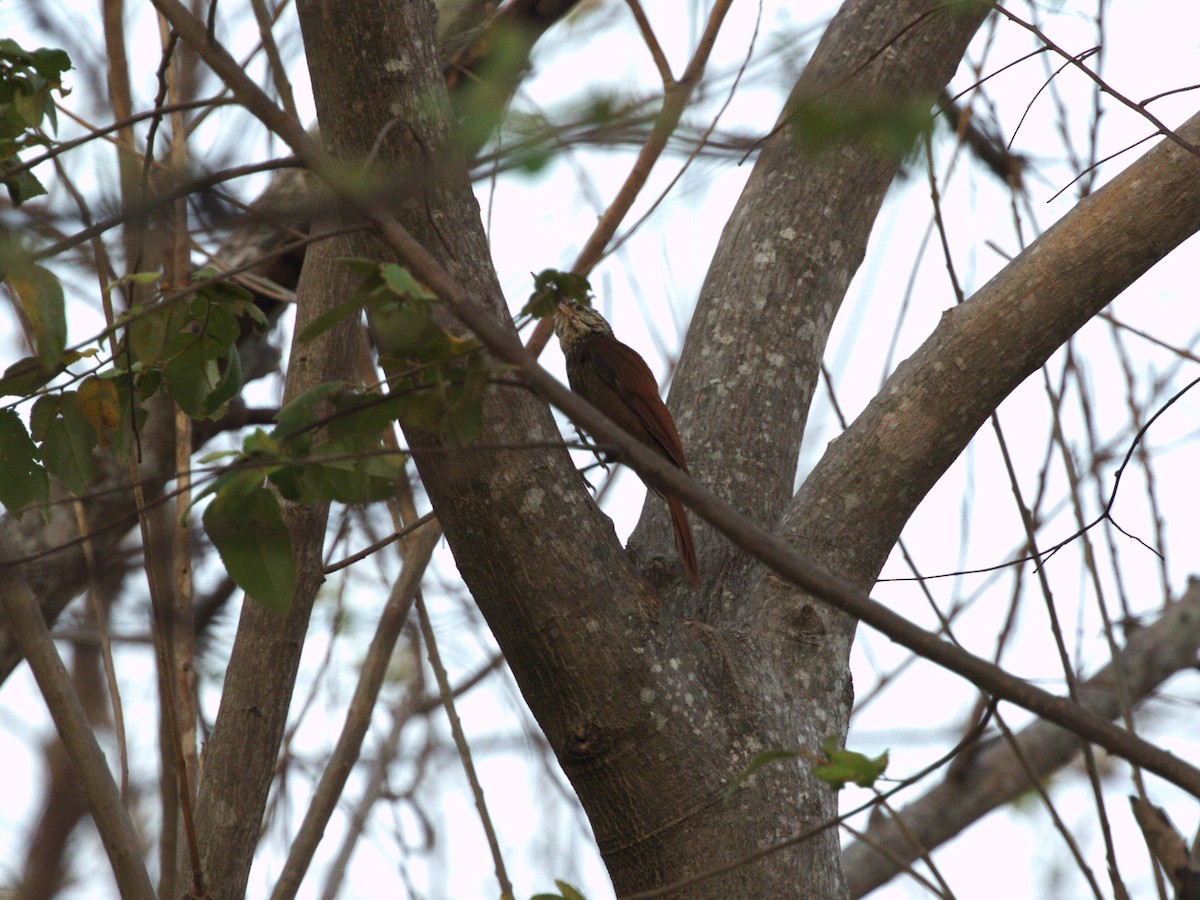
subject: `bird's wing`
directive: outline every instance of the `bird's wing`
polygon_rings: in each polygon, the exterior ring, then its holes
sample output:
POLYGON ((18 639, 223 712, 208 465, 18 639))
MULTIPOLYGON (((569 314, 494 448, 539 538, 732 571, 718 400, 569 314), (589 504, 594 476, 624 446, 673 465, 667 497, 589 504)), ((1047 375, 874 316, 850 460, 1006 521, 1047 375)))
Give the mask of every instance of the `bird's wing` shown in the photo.
POLYGON ((669 412, 659 395, 657 383, 646 362, 635 350, 612 338, 607 338, 605 349, 612 353, 590 353, 590 360, 597 375, 617 393, 639 417, 664 453, 685 473, 688 469, 677 430, 669 412))

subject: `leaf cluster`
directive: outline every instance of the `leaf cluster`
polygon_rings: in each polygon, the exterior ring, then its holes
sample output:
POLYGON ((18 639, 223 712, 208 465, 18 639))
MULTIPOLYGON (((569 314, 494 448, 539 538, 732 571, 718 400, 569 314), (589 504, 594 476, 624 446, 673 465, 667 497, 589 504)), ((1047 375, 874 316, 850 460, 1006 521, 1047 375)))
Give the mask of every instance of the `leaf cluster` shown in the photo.
MULTIPOLYGON (((98 355, 96 349, 66 351, 67 333, 62 286, 51 271, 32 262, 10 241, 3 250, 5 280, 19 301, 36 353, 9 366, 0 380, 0 395, 26 398, 41 392, 31 408, 28 431, 15 410, 5 410, 0 421, 0 456, 10 464, 0 471, 0 501, 13 513, 49 500, 49 475, 55 475, 70 492, 83 493, 95 476, 93 451, 99 449, 123 458, 136 441, 136 433, 145 418, 142 403, 164 388, 190 417, 218 417, 243 386, 236 344, 245 321, 252 327, 266 327, 266 319, 246 291, 217 279, 213 269, 197 272, 193 295, 185 300, 165 300, 128 311, 113 327, 125 330, 112 367, 84 378, 75 390, 42 391, 45 386, 79 360, 98 355)), ((157 274, 143 273, 130 278, 145 283, 157 280, 157 274)))
POLYGON ((215 495, 202 520, 231 577, 255 600, 280 613, 289 610, 296 581, 291 546, 276 494, 295 503, 339 502, 358 505, 388 498, 402 474, 403 456, 388 450, 383 438, 395 421, 460 442, 472 440, 482 428, 482 394, 498 368, 473 339, 458 338, 438 324, 435 313, 441 301, 403 267, 352 257, 341 261, 361 279, 351 298, 314 319, 296 339, 306 344, 348 319, 367 314, 383 368, 388 374, 388 393, 375 393, 337 380, 313 387, 281 408, 270 433, 260 429, 247 436, 228 470, 204 492, 215 495))
POLYGON ((28 199, 47 193, 40 182, 28 169, 6 176, 5 171, 21 166, 19 153, 30 146, 45 144, 40 128, 44 119, 48 119, 52 129, 57 129, 56 110, 52 92, 64 96, 68 93, 62 86, 62 75, 72 67, 68 54, 64 50, 41 48, 29 52, 11 39, 0 39, 0 177, 14 205, 19 206, 28 199))
MULTIPOLYGON (((361 391, 344 382, 328 382, 310 389, 279 410, 271 433, 258 428, 245 438, 228 469, 199 497, 216 494, 202 517, 205 528, 233 580, 253 599, 276 612, 285 613, 290 609, 296 577, 291 543, 276 494, 296 503, 339 502, 356 505, 386 499, 394 490, 403 468, 403 458, 397 453, 383 451, 382 437, 396 416, 391 397, 361 391)), ((216 454, 205 462, 228 454, 216 454)))
POLYGON ((437 313, 443 303, 401 265, 348 257, 341 262, 362 279, 350 299, 322 315, 302 331, 298 340, 305 344, 347 318, 365 312, 379 356, 380 365, 388 375, 389 393, 386 404, 391 420, 398 420, 402 425, 434 433, 456 443, 466 443, 477 437, 482 429, 482 397, 487 386, 502 368, 483 352, 476 339, 457 337, 439 323, 437 313))
POLYGON ((552 269, 546 269, 534 276, 534 290, 520 313, 538 319, 554 315, 559 303, 573 301, 589 307, 593 296, 589 281, 584 275, 552 269))
POLYGON ((194 293, 189 300, 167 300, 150 307, 139 307, 122 317, 118 324, 127 324, 120 357, 129 361, 127 369, 142 399, 150 397, 162 386, 185 413, 194 419, 218 417, 242 388, 242 371, 237 346, 245 321, 252 327, 265 328, 268 320, 248 292, 234 284, 220 280, 217 271, 208 267, 193 275, 194 293))
MULTIPOLYGON (((370 503, 390 496, 403 472, 403 457, 385 447, 384 434, 397 421, 460 442, 472 440, 482 428, 482 395, 499 368, 472 339, 458 338, 439 325, 434 316, 440 301, 400 266, 350 258, 343 262, 362 279, 351 299, 315 320, 297 338, 305 343, 350 317, 367 313, 388 379, 388 393, 373 393, 339 381, 316 386, 282 408, 270 433, 260 429, 245 437, 241 449, 204 459, 233 458, 199 497, 213 496, 203 516, 204 527, 235 582, 253 599, 276 611, 287 612, 295 589, 295 564, 278 497, 297 503, 370 503)), ((0 380, 0 394, 25 398, 42 392, 31 409, 29 429, 15 410, 0 410, 0 502, 14 512, 48 501, 50 474, 75 493, 82 493, 94 478, 94 450, 126 456, 144 419, 143 403, 163 389, 191 419, 219 417, 243 386, 237 343, 245 327, 266 328, 266 320, 249 293, 207 268, 196 273, 188 293, 134 307, 101 336, 121 334, 112 368, 87 376, 75 390, 42 390, 73 363, 98 351, 68 351, 62 286, 52 272, 29 261, 29 255, 12 242, 0 246, 5 277, 20 302, 36 352, 9 367, 0 380)), ((124 280, 148 285, 158 280, 157 273, 137 273, 124 280)))

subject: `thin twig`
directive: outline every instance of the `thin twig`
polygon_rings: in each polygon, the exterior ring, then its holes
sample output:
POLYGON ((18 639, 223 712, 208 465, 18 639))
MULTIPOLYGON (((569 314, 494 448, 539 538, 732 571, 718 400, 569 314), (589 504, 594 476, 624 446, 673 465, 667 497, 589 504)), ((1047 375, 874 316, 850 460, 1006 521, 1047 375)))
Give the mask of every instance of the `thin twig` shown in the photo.
POLYGON ((453 693, 437 647, 433 631, 423 599, 418 595, 416 599, 416 609, 420 627, 430 663, 436 678, 442 702, 448 717, 454 741, 470 785, 476 808, 487 838, 501 892, 501 900, 510 900, 514 897, 513 888, 505 869, 493 823, 487 809, 485 800, 472 759, 471 753, 456 710, 453 693))
POLYGON ((366 655, 342 731, 326 765, 303 820, 292 842, 286 862, 271 896, 273 900, 287 900, 295 895, 360 754, 379 692, 383 684, 395 647, 434 549, 441 537, 441 529, 435 524, 429 524, 413 533, 405 548, 403 570, 393 585, 366 655))
POLYGON ((267 58, 272 79, 279 94, 280 101, 285 111, 296 121, 300 121, 287 71, 272 32, 274 22, 264 0, 251 0, 251 5, 259 28, 261 43, 267 58))
POLYGON ((636 22, 638 29, 659 73, 665 88, 676 82, 670 69, 670 65, 639 0, 625 0, 636 22))
MULTIPOLYGON (((664 83, 663 103, 651 129, 621 188, 601 217, 572 266, 572 272, 587 275, 600 259, 643 188, 654 166, 679 122, 702 75, 723 21, 733 0, 717 0, 710 14, 704 31, 688 65, 679 79, 664 83)), ((538 323, 530 337, 527 346, 528 352, 536 357, 546 345, 553 329, 553 318, 547 317, 538 323)))

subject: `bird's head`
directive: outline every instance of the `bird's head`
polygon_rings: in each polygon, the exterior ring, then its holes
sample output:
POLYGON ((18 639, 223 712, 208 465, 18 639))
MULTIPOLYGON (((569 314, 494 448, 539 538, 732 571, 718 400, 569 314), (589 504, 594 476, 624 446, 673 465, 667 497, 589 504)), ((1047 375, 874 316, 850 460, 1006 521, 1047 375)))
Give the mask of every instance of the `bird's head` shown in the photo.
POLYGON ((555 330, 564 353, 581 340, 596 335, 613 336, 612 328, 602 315, 592 308, 574 301, 562 301, 557 304, 557 311, 555 317, 555 330))

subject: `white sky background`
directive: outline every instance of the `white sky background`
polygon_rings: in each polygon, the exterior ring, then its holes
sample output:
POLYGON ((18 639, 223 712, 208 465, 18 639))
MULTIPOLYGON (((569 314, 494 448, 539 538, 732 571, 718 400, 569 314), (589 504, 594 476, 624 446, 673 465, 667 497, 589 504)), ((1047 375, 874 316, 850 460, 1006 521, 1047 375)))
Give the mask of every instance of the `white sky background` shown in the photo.
MULTIPOLYGON (((592 276, 599 303, 623 340, 642 352, 662 379, 676 354, 714 246, 751 166, 700 160, 638 234, 592 276)), ((509 681, 494 677, 459 703, 519 897, 551 888, 555 877, 574 881, 593 900, 612 893, 583 821, 530 748, 530 721, 509 681)), ((923 159, 916 159, 889 196, 830 343, 827 358, 842 409, 851 419, 877 391, 912 267, 922 260, 892 365, 920 344, 954 300, 936 237, 919 253, 931 215, 923 159)), ((627 171, 633 153, 596 149, 557 159, 538 177, 507 176, 478 186, 503 287, 515 310, 530 291, 529 271, 569 266, 599 213, 590 197, 610 200, 627 171)), ((1021 542, 1019 520, 990 429, 986 429, 916 513, 904 536, 924 574, 999 563, 1021 542)), ((1052 867, 1066 866, 1054 897, 1086 896, 1043 809, 1027 804, 994 814, 934 857, 960 898, 1045 896, 1052 867)), ((655 90, 656 75, 623 6, 611 3, 545 40, 517 108, 554 111, 588 89, 636 95, 655 90)), ((874 754, 891 747, 891 775, 903 778, 955 744, 975 695, 965 682, 920 663, 854 721, 849 746, 874 754)), ((1196 82, 1200 10, 1189 2, 1125 3, 1108 9, 1104 65, 1108 82, 1134 100, 1196 82)), ((434 860, 405 861, 420 897, 495 897, 491 864, 456 757, 439 750, 420 797, 438 832, 434 860)), ((1052 98, 1038 90, 1060 59, 1035 57, 988 83, 1006 137, 1026 114, 1013 149, 1033 155, 1029 202, 1043 230, 1074 206, 1075 191, 1046 202, 1076 174, 1065 163, 1052 98)), ((0 760, 10 775, 0 816, 0 885, 15 882, 41 789, 40 747, 51 728, 24 666, 0 690, 0 760)), ((1019 251, 1006 189, 963 158, 940 190, 957 272, 968 295, 1003 266, 1002 255, 1019 251)), ((1149 436, 1168 539, 1170 588, 1178 592, 1196 566, 1196 399, 1188 396, 1158 422, 1149 436)), ((321 695, 296 740, 301 757, 318 761, 333 742, 394 563, 387 556, 360 569, 343 597, 346 616, 327 663, 336 689, 321 695)), ((1200 328, 1195 312, 1197 242, 1193 239, 1113 304, 1117 318, 1182 345, 1200 328)), ((453 681, 473 672, 492 653, 490 638, 479 637, 478 616, 453 579, 453 559, 443 547, 436 559, 448 587, 435 598, 433 617, 453 681)), ((393 827, 415 840, 418 826, 407 810, 396 827, 389 806, 381 804, 358 848, 342 896, 402 895, 393 827)), ((1062 552, 1048 568, 1070 645, 1084 674, 1107 660, 1096 612, 1075 552, 1062 552)), ((1078 337, 1077 354, 1101 403, 1094 412, 1102 438, 1118 438, 1118 460, 1128 444, 1126 390, 1106 326, 1093 322, 1078 337)), ((1046 442, 1048 405, 1037 374, 1001 408, 1000 418, 1028 497, 1033 493, 1046 442)), ((1012 584, 1009 575, 940 580, 930 586, 942 606, 991 585, 955 631, 968 649, 990 657, 1012 584)), ((759 135, 773 124, 791 77, 771 65, 748 73, 719 127, 759 135)), ((1023 608, 1021 637, 1004 662, 1009 670, 1060 691, 1062 678, 1039 599, 1031 594, 1023 608)), ((812 29, 836 4, 766 3, 755 55, 763 57, 779 44, 806 56, 812 29)), ((1167 686, 1174 702, 1151 704, 1145 733, 1195 760, 1195 674, 1167 686)), ((1085 782, 1073 775, 1056 778, 1051 789, 1102 885, 1107 883, 1085 782)), ((1136 543, 1116 539, 1134 608, 1151 611, 1163 602, 1157 561, 1136 543)), ((1140 838, 1117 789, 1110 807, 1124 875, 1135 897, 1152 895, 1140 838)), ((650 14, 677 73, 694 41, 697 4, 659 5, 650 14)), ((1065 3, 1059 12, 1041 9, 1043 29, 1071 53, 1096 44, 1091 4, 1065 3)), ((757 8, 739 2, 726 25, 709 71, 731 73, 746 54, 757 8)), ((859 696, 906 655, 875 634, 863 631, 853 661, 859 696)), ((1149 123, 1105 98, 1098 155, 1110 154, 1149 133, 1149 123)), ((150 653, 134 646, 117 663, 126 708, 151 709, 150 653)), ((975 42, 971 60, 992 40, 983 68, 988 73, 1034 49, 1028 33, 1002 23, 975 42)), ((1058 77, 1076 146, 1084 153, 1093 96, 1083 75, 1069 70, 1058 77)), ((302 702, 329 646, 336 582, 317 609, 297 696, 302 702)), ((82 840, 71 898, 100 897, 111 880, 97 840, 82 840)), ((1128 471, 1114 512, 1125 529, 1152 540, 1140 471, 1128 471)), ((821 387, 801 458, 801 477, 839 431, 821 387)), ((623 537, 637 520, 643 491, 636 478, 623 473, 605 506, 623 537)), ((0 7, 0 31, 28 46, 48 42, 29 26, 38 0, 12 0, 0 7)), ((97 328, 93 285, 54 265, 80 298, 72 306, 72 342, 97 328)), ((885 583, 873 595, 928 627, 936 624, 916 587, 885 583)), ((150 55, 134 62, 141 109, 153 99, 158 35, 148 16, 137 34, 150 55)), ((1151 793, 1187 835, 1197 827, 1196 804, 1152 777, 1151 793)), ((1151 373, 1169 370, 1173 358, 1126 334, 1143 401, 1151 373)), ((300 896, 317 897, 346 823, 335 817, 300 896)), ((135 770, 149 771, 154 731, 145 715, 129 725, 135 770)), ((1155 103, 1154 113, 1174 127, 1194 111, 1199 93, 1185 93, 1155 103)), ((216 117, 195 143, 247 152, 227 137, 246 120, 216 117)), ((282 861, 277 849, 263 853, 251 877, 251 897, 265 896, 282 861)), ((678 171, 680 156, 661 160, 631 223, 678 171)), ((236 619, 230 615, 201 665, 218 671, 236 619)), ((292 818, 297 820, 315 771, 293 773, 292 818)), ((145 624, 126 603, 113 626, 121 634, 145 631, 145 624)), ((237 33, 218 31, 236 47, 250 47, 256 35, 247 13, 237 33)), ((94 2, 77 3, 81 33, 99 35, 94 2)), ((86 113, 94 85, 77 83, 65 106, 86 113)), ((953 149, 943 130, 937 138, 937 172, 944 179, 953 149)), ((112 175, 109 155, 92 174, 76 170, 86 190, 112 175)), ((897 881, 875 897, 927 896, 911 882, 897 881)), ((1101 182, 1144 153, 1149 143, 1101 168, 1101 182)), ((1066 510, 1044 532, 1046 542, 1075 530, 1066 510)), ((306 74, 299 65, 292 72, 301 107, 311 110, 306 74)), ((1067 442, 1085 451, 1084 426, 1069 412, 1067 442)), ((719 92, 687 120, 703 124, 725 97, 719 92)), ((382 712, 363 750, 368 757, 388 727, 382 712)), ((1066 496, 1061 463, 1053 468, 1050 497, 1066 496)), ((16 332, 3 337, 4 365, 17 357, 16 332)), ((886 566, 884 577, 909 575, 899 555, 886 566)), ((543 362, 561 375, 561 356, 552 344, 543 362)), ((418 726, 403 744, 410 759, 423 737, 418 726)), ((254 160, 278 152, 256 137, 254 160)), ((974 79, 964 66, 952 84, 961 91, 974 79)), ((1008 707, 1005 721, 1017 728, 1029 718, 1008 707)), ((1117 763, 1114 786, 1127 787, 1126 767, 1117 763)), ((1194 366, 1178 376, 1168 395, 1194 376, 1194 366)), ((345 796, 356 802, 363 782, 354 778, 345 796)), ((444 715, 431 716, 444 749, 444 715)), ((47 1, 49 15, 74 5, 47 1)), ((847 807, 866 796, 847 789, 847 807)))

